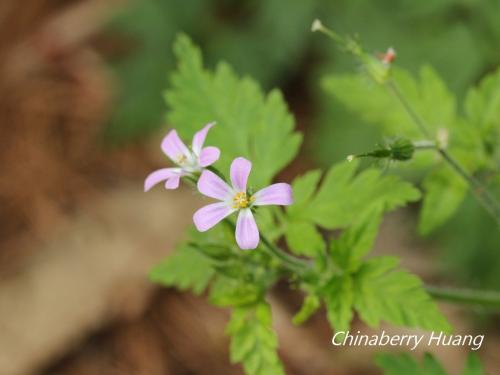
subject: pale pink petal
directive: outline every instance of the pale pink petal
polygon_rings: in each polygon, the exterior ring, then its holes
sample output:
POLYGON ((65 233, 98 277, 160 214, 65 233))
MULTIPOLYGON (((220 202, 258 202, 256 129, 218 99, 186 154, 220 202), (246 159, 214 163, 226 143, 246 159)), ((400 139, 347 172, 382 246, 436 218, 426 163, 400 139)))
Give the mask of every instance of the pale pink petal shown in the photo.
POLYGON ((194 223, 198 231, 202 232, 206 231, 214 226, 226 217, 235 211, 231 206, 224 202, 220 202, 212 204, 203 207, 196 211, 193 217, 194 223))
POLYGON ((173 177, 181 175, 181 168, 163 168, 165 169, 160 169, 153 172, 146 177, 144 184, 144 191, 147 191, 160 182, 167 180, 173 177))
POLYGON ((208 170, 204 170, 199 178, 197 186, 199 191, 203 194, 209 197, 220 200, 227 200, 231 198, 233 194, 233 190, 231 188, 227 183, 214 173, 208 170))
POLYGON ((202 149, 200 154, 199 157, 199 165, 202 167, 206 167, 212 164, 219 159, 220 154, 220 150, 216 147, 210 146, 202 149))
POLYGON ((177 134, 176 130, 171 130, 165 137, 162 142, 161 147, 164 152, 174 163, 178 163, 180 159, 184 156, 184 157, 189 158, 190 156, 190 152, 186 145, 182 141, 177 134))
POLYGON ((293 202, 293 198, 292 189, 290 185, 286 183, 277 183, 271 185, 256 192, 253 196, 254 200, 253 205, 259 206, 264 205, 291 205, 293 202))
POLYGON ((171 177, 166 180, 165 187, 167 189, 177 189, 179 185, 181 175, 177 175, 171 177))
POLYGON ((244 250, 250 249, 254 249, 258 246, 260 238, 258 228, 251 211, 249 208, 240 210, 237 221, 236 230, 236 240, 239 247, 244 250))
POLYGON ((196 155, 200 155, 206 137, 208 132, 215 124, 215 122, 212 122, 208 124, 194 135, 192 143, 192 149, 196 155))
POLYGON ((246 192, 248 176, 249 176, 251 170, 252 164, 250 161, 242 157, 237 157, 239 158, 234 159, 231 165, 230 170, 231 181, 234 189, 241 192, 246 192))

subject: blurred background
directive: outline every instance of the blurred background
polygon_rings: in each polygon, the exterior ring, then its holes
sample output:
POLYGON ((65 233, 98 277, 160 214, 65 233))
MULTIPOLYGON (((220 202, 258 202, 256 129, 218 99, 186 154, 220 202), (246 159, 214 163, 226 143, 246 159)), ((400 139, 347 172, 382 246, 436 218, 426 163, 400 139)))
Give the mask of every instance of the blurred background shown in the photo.
MULTIPOLYGON (((229 314, 209 306, 205 299, 152 286, 147 279, 148 270, 177 244, 198 203, 189 190, 142 192, 143 178, 152 170, 166 164, 158 145, 171 124, 166 124, 162 91, 167 87, 169 72, 176 66, 170 47, 177 32, 187 32, 201 47, 210 68, 219 60, 227 60, 240 74, 253 76, 267 90, 276 86, 282 89, 306 141, 298 158, 281 176, 286 182, 310 167, 326 167, 352 153, 367 151, 383 138, 320 89, 319 80, 325 73, 354 71, 359 68, 327 39, 309 31, 313 19, 318 17, 342 33, 358 33, 369 51, 380 52, 393 45, 398 51, 398 64, 415 72, 422 63, 431 63, 461 100, 467 88, 500 65, 500 2, 493 0, 370 1, 366 0, 245 0, 150 0, 134 1, 108 0, 0 0, 0 262, 0 375, 40 374, 242 374, 241 367, 228 364, 228 338, 222 334, 229 314)), ((420 239, 415 232, 418 205, 386 217, 375 251, 400 255, 404 265, 428 281, 450 285, 500 289, 500 236, 496 227, 470 196, 452 220, 430 238, 420 239)), ((330 345, 331 331, 322 312, 301 328, 291 327, 290 318, 300 305, 301 296, 280 284, 270 297, 281 346, 280 353, 289 374, 379 374, 372 361, 373 348, 337 350, 330 345)), ((500 322, 498 314, 442 305, 459 333, 486 333, 486 339, 480 354, 490 374, 500 374, 500 322)), ((465 348, 431 348, 452 374, 458 373, 467 352, 465 348)), ((353 329, 368 330, 355 320, 353 329)))

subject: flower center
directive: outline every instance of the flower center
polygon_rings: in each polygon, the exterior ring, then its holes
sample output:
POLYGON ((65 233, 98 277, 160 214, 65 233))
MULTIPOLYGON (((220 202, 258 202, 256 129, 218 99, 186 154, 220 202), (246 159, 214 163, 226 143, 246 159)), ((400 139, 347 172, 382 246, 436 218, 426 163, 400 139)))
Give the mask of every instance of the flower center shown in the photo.
POLYGON ((177 164, 181 166, 185 165, 187 161, 187 157, 185 155, 181 155, 177 157, 177 164))
POLYGON ((248 198, 246 192, 237 192, 233 198, 233 208, 237 209, 241 209, 249 207, 249 205, 254 201, 253 197, 248 198))

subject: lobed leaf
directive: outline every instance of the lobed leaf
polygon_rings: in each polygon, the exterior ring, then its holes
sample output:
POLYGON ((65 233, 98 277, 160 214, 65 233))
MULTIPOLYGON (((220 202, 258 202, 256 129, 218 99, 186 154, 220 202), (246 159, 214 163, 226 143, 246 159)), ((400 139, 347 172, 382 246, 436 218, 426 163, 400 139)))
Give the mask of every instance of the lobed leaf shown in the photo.
POLYGON ((271 309, 267 303, 262 302, 253 306, 241 307, 233 309, 231 318, 226 328, 226 333, 231 336, 230 353, 231 363, 242 362, 244 368, 246 373, 252 375, 262 375, 267 374, 277 375, 284 374, 284 370, 277 354, 277 350, 278 344, 276 334, 272 327, 271 309))
POLYGON ((456 211, 461 204, 467 192, 468 186, 466 182, 446 165, 442 165, 437 168, 427 175, 423 182, 423 187, 425 191, 424 197, 419 219, 419 232, 423 235, 427 235, 435 229, 445 223, 456 211))
POLYGON ((239 78, 226 63, 218 63, 214 73, 204 69, 201 52, 186 35, 179 35, 173 49, 178 60, 178 68, 171 78, 171 87, 164 95, 170 110, 166 119, 188 140, 202 125, 214 120, 218 124, 211 130, 207 141, 223 150, 221 157, 217 164, 222 171, 227 171, 233 159, 240 156, 245 157, 252 161, 253 165, 250 181, 258 189, 269 183, 275 175, 279 171, 291 161, 298 151, 302 138, 300 134, 294 131, 294 120, 288 109, 281 93, 277 90, 271 91, 268 95, 264 95, 256 82, 249 78, 239 78))
POLYGON ((150 280, 161 285, 171 287, 175 287, 181 290, 191 289, 194 294, 200 294, 204 291, 214 274, 214 270, 211 265, 210 260, 188 245, 180 245, 175 252, 153 268, 150 273, 150 280))
MULTIPOLYGON (((410 184, 395 176, 382 175, 380 171, 375 169, 368 169, 356 175, 355 174, 358 165, 357 161, 345 162, 334 165, 327 173, 322 184, 316 194, 305 201, 300 202, 297 206, 288 210, 291 221, 309 221, 328 229, 344 228, 352 224, 357 218, 365 213, 374 209, 378 209, 385 212, 403 206, 408 202, 420 199, 420 192, 410 184)), ((314 186, 319 179, 318 175, 310 175, 299 183, 308 186, 301 187, 310 194, 314 191, 314 186)), ((300 184, 294 182, 294 186, 300 184)))
POLYGON ((424 289, 421 280, 404 269, 395 269, 398 261, 391 257, 377 257, 369 260, 363 264, 353 277, 354 289, 354 306, 363 321, 373 327, 377 327, 382 320, 386 321, 397 326, 413 327, 423 329, 449 332, 451 327, 434 302, 424 289))

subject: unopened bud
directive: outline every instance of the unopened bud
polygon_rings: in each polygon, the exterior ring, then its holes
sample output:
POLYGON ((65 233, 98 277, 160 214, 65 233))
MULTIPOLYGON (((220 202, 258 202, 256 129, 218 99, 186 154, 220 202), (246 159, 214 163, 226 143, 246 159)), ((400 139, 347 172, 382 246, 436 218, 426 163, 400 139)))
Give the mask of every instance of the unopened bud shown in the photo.
POLYGON ((406 139, 399 139, 395 141, 390 145, 391 154, 391 158, 394 160, 404 161, 412 159, 415 149, 415 148, 412 142, 406 139))
POLYGON ((311 29, 312 32, 315 32, 321 30, 323 28, 323 24, 322 23, 319 19, 315 19, 312 24, 311 29))
POLYGON ((399 161, 403 161, 410 160, 413 156, 415 149, 414 144, 410 141, 406 139, 397 139, 387 146, 381 147, 372 151, 366 153, 355 155, 351 155, 347 156, 347 161, 351 162, 356 158, 369 157, 379 159, 387 159, 399 161))
POLYGON ((394 48, 391 47, 387 49, 386 53, 382 55, 381 59, 384 64, 389 65, 395 60, 396 56, 396 52, 394 48))

